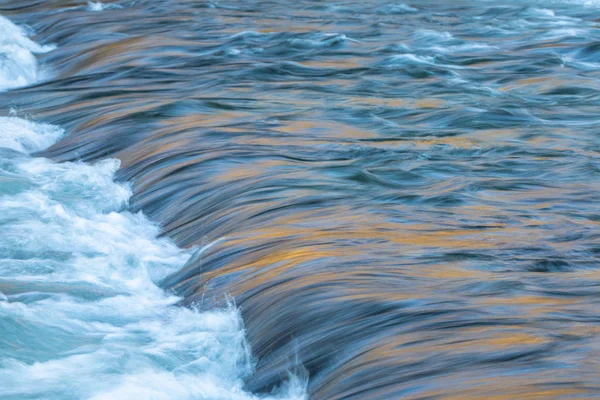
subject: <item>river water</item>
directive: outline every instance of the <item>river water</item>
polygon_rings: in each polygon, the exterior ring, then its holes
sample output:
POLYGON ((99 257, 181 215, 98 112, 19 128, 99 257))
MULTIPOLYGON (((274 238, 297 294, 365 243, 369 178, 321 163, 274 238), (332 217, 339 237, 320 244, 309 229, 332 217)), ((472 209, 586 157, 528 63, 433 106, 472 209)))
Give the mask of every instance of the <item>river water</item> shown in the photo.
POLYGON ((600 116, 600 2, 593 0, 414 1, 154 0, 90 2, 75 0, 3 0, 0 9, 0 399, 591 399, 600 397, 600 116))

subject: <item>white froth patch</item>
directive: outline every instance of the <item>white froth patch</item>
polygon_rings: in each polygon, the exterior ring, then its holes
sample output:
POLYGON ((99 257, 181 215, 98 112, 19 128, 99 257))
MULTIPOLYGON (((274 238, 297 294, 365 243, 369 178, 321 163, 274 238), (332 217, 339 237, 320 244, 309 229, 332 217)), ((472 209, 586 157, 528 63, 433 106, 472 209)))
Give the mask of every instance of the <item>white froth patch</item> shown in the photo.
POLYGON ((34 83, 39 80, 38 64, 34 54, 47 52, 53 49, 53 46, 42 46, 29 39, 27 33, 23 28, 19 27, 4 17, 0 16, 0 90, 4 90, 28 85, 34 83))
POLYGON ((115 9, 122 8, 121 6, 113 4, 106 4, 99 2, 88 1, 88 5, 87 10, 96 12, 98 11, 102 11, 108 9, 115 9))
POLYGON ((48 124, 37 124, 20 118, 12 117, 0 117, 0 148, 7 148, 24 153, 30 153, 42 150, 50 146, 63 136, 64 132, 62 129, 48 124))
POLYGON ((100 11, 104 10, 104 4, 103 4, 100 2, 88 2, 88 10, 91 11, 100 11))
MULTIPOLYGON (((0 250, 0 325, 13 327, 0 336, 0 398, 132 399, 256 399, 254 395, 243 391, 243 379, 252 373, 252 364, 241 318, 236 307, 204 311, 177 306, 179 298, 165 292, 155 283, 183 267, 191 253, 180 249, 167 238, 157 238, 161 230, 142 214, 128 212, 127 206, 131 191, 129 185, 113 181, 120 164, 118 160, 108 159, 92 164, 77 162, 55 163, 47 159, 30 157, 25 154, 51 145, 64 134, 58 127, 10 117, 0 119, 0 148, 4 158, 0 164, 0 250)), ((292 379, 289 385, 267 399, 305 399, 305 383, 292 379)))
POLYGON ((42 46, 29 39, 26 30, 16 25, 6 18, 1 16, 0 17, 0 46, 9 45, 16 45, 33 53, 44 53, 56 48, 53 46, 42 46))

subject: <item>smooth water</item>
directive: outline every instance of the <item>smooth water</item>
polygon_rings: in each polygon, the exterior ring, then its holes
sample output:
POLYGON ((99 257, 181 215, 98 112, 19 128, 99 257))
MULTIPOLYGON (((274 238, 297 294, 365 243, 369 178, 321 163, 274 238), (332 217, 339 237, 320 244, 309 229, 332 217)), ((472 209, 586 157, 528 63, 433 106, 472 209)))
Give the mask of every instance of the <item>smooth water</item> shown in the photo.
POLYGON ((592 0, 419 1, 149 0, 104 2, 14 0, 1 2, 0 38, 0 101, 4 117, 0 120, 2 256, 0 290, 0 398, 189 398, 434 399, 591 399, 600 397, 600 283, 598 272, 600 253, 600 2, 592 0))

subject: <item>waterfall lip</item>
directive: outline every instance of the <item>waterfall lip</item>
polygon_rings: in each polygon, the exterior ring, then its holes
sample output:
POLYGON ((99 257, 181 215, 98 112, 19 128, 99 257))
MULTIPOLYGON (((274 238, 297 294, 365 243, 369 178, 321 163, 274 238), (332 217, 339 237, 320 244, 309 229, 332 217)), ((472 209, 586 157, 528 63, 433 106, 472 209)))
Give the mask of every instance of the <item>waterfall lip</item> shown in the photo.
POLYGON ((100 2, 88 1, 87 6, 87 10, 90 11, 96 12, 113 9, 119 9, 123 7, 117 4, 107 4, 100 2))
MULTIPOLYGON (((192 252, 178 248, 170 239, 159 237, 161 228, 141 213, 128 211, 128 203, 132 192, 129 183, 115 183, 115 173, 121 167, 118 159, 108 158, 92 163, 76 161, 57 163, 34 154, 50 147, 65 137, 65 130, 57 126, 20 118, 14 111, 11 116, 0 118, 0 216, 2 257, 0 263, 0 325, 12 327, 0 335, 0 397, 47 398, 50 394, 66 398, 110 399, 140 397, 158 399, 194 399, 200 394, 207 397, 239 400, 257 398, 243 389, 244 378, 252 373, 253 364, 239 311, 231 304, 223 308, 204 309, 178 306, 180 298, 160 288, 159 281, 182 267, 192 252)), ((34 54, 52 51, 52 46, 40 46, 28 39, 25 30, 0 16, 0 52, 8 61, 0 69, 0 88, 11 89, 32 84, 40 77, 34 54)), ((305 383, 297 381, 268 398, 274 399, 304 399, 305 383)))
POLYGON ((56 142, 64 136, 64 130, 55 126, 47 124, 37 124, 21 118, 15 117, 0 117, 0 148, 10 149, 28 154, 46 149, 56 142))

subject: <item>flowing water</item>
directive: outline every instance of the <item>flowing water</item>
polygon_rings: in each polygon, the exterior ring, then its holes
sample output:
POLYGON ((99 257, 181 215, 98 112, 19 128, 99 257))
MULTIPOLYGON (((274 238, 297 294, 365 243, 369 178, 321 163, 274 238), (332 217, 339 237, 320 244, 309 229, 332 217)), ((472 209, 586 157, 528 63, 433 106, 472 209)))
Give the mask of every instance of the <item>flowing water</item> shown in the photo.
POLYGON ((0 399, 592 399, 600 397, 600 23, 600 0, 415 1, 155 0, 88 2, 76 0, 0 0, 0 365, 0 399))

